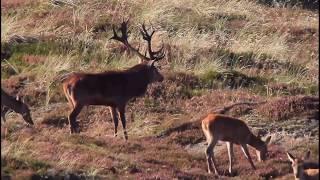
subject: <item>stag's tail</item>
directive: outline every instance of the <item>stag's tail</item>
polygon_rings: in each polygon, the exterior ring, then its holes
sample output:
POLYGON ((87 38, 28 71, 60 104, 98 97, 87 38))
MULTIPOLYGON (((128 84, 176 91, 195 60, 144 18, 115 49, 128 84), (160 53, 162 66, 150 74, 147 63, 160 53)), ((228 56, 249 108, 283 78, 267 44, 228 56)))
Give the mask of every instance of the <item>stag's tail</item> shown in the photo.
POLYGON ((70 75, 74 74, 76 72, 73 71, 62 75, 60 75, 56 76, 55 81, 57 81, 61 83, 62 83, 67 79, 71 76, 70 75))

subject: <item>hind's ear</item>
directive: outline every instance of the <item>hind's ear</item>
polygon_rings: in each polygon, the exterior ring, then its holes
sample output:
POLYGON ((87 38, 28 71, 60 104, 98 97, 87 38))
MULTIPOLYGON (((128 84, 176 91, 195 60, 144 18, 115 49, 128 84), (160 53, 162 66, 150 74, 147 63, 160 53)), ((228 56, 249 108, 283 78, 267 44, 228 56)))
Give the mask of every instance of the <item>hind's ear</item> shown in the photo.
POLYGON ((293 163, 295 159, 295 157, 291 154, 288 152, 286 152, 287 155, 289 160, 293 163))
POLYGON ((268 136, 265 141, 266 144, 269 144, 271 140, 271 136, 268 136))
POLYGON ((306 160, 310 158, 310 154, 311 154, 310 150, 308 151, 307 151, 303 159, 304 160, 306 160))

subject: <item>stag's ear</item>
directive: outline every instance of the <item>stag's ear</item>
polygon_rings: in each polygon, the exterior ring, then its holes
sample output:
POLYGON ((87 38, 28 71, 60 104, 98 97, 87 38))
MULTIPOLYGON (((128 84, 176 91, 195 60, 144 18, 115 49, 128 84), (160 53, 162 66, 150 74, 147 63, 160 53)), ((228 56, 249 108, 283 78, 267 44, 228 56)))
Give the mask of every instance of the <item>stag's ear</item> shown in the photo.
POLYGON ((155 65, 153 64, 157 61, 154 60, 152 60, 148 62, 148 66, 151 67, 155 65))
POLYGON ((287 155, 289 160, 293 163, 295 159, 295 157, 291 154, 288 152, 286 152, 287 155))
POLYGON ((311 155, 310 149, 305 155, 303 159, 304 160, 308 160, 310 157, 310 153, 311 155))

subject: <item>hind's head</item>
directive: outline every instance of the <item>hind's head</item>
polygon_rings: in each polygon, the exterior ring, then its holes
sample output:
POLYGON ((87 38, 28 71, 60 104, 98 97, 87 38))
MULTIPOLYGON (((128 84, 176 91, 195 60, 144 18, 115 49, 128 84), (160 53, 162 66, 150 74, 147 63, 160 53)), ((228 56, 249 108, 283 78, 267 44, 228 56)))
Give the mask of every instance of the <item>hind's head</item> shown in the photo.
POLYGON ((301 177, 303 177, 304 171, 304 161, 308 159, 309 159, 310 155, 310 151, 308 151, 303 158, 298 158, 294 157, 291 153, 287 152, 286 153, 288 157, 289 161, 290 160, 294 175, 294 176, 296 180, 300 179, 304 179, 301 177))

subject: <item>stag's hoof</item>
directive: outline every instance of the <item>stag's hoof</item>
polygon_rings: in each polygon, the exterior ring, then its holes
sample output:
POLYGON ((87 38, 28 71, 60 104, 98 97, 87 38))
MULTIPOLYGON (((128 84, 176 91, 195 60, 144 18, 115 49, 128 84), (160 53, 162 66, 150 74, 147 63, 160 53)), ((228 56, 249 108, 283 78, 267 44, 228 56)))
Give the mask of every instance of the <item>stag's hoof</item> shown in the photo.
POLYGON ((79 127, 73 128, 75 127, 71 127, 70 130, 70 134, 80 133, 80 131, 79 127))
POLYGON ((76 132, 72 129, 70 129, 70 135, 74 134, 76 132))
POLYGON ((78 127, 76 128, 75 128, 74 132, 78 134, 79 132, 80 134, 80 128, 78 127))

